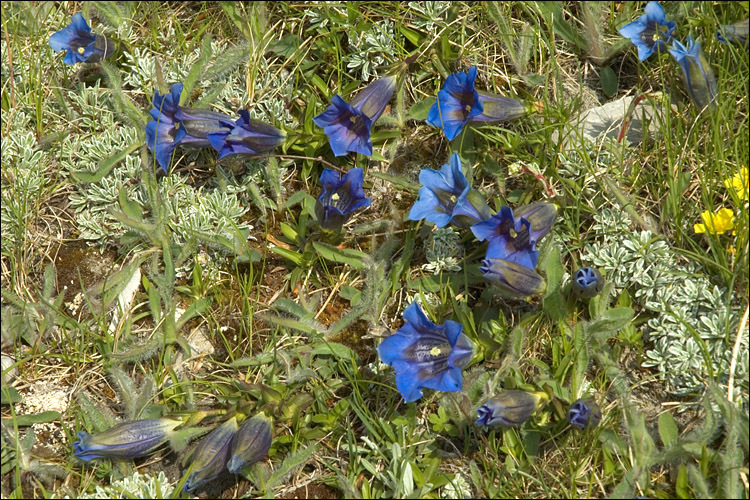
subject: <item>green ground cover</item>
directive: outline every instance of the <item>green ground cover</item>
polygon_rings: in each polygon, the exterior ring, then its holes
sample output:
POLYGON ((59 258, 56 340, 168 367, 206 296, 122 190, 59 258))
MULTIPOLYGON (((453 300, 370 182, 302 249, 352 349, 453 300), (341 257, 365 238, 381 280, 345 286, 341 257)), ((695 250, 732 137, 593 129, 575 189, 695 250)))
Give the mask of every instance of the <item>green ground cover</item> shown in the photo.
MULTIPOLYGON (((670 2, 663 6, 678 42, 699 41, 704 55, 687 82, 680 62, 666 49, 640 61, 637 48, 617 31, 642 16, 645 4, 630 2, 2 2, 1 70, 2 76, 2 497, 96 498, 278 497, 383 498, 558 497, 749 498, 748 371, 748 46, 718 41, 716 31, 748 17, 748 2, 670 2), (554 223, 540 236, 531 268, 542 284, 530 294, 511 293, 479 269, 489 249, 466 224, 436 224, 409 215, 424 195, 424 172, 455 161, 491 214, 543 202, 556 209, 554 223), (240 108, 285 134, 260 155, 222 155, 210 147, 177 147, 163 166, 145 146, 155 92, 164 97, 176 82, 184 83, 179 105, 237 117, 240 108), (523 115, 508 121, 466 124, 453 139, 425 121, 447 79, 468 73, 477 67, 476 89, 516 99, 523 115), (348 102, 391 74, 399 74, 372 125, 372 152, 335 155, 329 138, 315 122, 338 94, 348 102), (257 463, 220 476, 185 493, 208 445, 213 429, 250 421, 272 433, 270 448, 257 463), (96 436, 122 422, 177 417, 183 424, 146 458, 84 460, 73 450, 81 432, 96 436), (461 342, 429 344, 419 365, 382 362, 396 334, 413 324, 403 314, 415 302, 436 325, 461 325, 461 342), (367 205, 352 212, 339 232, 319 207, 325 168, 344 174, 361 168, 367 205), (116 49, 102 61, 69 65, 49 42, 78 13, 116 49), (404 390, 411 373, 418 380, 444 352, 459 353, 463 341, 474 349, 451 370, 461 390, 404 390), (512 389, 535 395, 515 426, 477 424, 487 407, 502 413, 509 402, 494 397, 512 389), (571 403, 587 397, 601 409, 601 421, 580 431, 567 420, 571 403), (594 297, 575 292, 576 270, 593 267, 605 283, 594 297)), ((495 279, 517 280, 502 256, 491 265, 495 279)), ((508 233, 514 249, 527 247, 520 224, 508 233)))

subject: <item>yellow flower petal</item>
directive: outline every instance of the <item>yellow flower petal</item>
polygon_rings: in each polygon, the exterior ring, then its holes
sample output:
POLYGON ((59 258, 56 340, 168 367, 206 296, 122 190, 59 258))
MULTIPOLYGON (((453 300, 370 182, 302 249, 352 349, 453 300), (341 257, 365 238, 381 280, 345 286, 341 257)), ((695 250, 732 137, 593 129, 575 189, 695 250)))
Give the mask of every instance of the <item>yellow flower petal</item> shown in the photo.
POLYGON ((708 232, 712 234, 721 234, 734 228, 734 215, 733 211, 727 208, 720 208, 716 214, 706 211, 701 214, 703 220, 703 224, 694 224, 694 231, 697 233, 701 233, 708 232))
POLYGON ((724 184, 726 188, 734 191, 737 197, 741 200, 748 200, 748 167, 742 167, 739 172, 730 178, 725 180, 724 184))

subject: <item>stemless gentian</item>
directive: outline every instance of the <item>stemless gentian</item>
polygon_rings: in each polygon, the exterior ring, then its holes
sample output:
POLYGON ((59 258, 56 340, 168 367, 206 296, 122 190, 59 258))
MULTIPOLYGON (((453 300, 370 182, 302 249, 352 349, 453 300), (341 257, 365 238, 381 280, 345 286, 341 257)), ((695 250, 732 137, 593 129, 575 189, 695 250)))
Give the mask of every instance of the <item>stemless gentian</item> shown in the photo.
POLYGON ((191 492, 200 486, 218 477, 225 469, 229 460, 232 441, 238 430, 238 424, 235 416, 216 428, 198 444, 194 452, 190 469, 190 474, 182 489, 187 492, 191 492))
POLYGON ((93 63, 98 62, 111 55, 114 50, 114 46, 105 36, 93 34, 90 28, 81 13, 76 13, 72 18, 72 24, 50 36, 49 43, 53 50, 58 52, 66 49, 67 53, 64 59, 64 63, 70 65, 80 62, 93 63))
POLYGON ((384 340, 378 348, 379 356, 385 364, 392 365, 396 373, 396 387, 407 403, 420 399, 423 387, 440 391, 453 392, 462 390, 462 370, 472 359, 474 345, 462 331, 462 325, 448 319, 444 325, 436 325, 425 316, 417 303, 412 302, 403 313, 406 323, 395 333, 384 340))
POLYGON ((321 227, 326 230, 340 230, 342 226, 355 210, 370 206, 371 202, 370 198, 365 197, 363 187, 363 170, 359 168, 351 168, 342 178, 338 172, 331 169, 324 169, 320 178, 322 190, 315 206, 315 212, 321 227))
POLYGON ((593 428, 597 426, 601 420, 602 414, 598 404, 591 398, 583 398, 577 400, 570 406, 567 418, 569 423, 574 427, 580 430, 593 428))
POLYGON ((180 420, 165 418, 152 419, 122 422, 105 431, 92 435, 84 431, 78 432, 78 438, 73 445, 75 456, 82 460, 87 461, 100 458, 132 459, 145 456, 151 453, 169 440, 175 428, 181 424, 180 420))
POLYGON ((212 147, 219 152, 219 159, 228 155, 242 153, 256 155, 273 149, 284 142, 286 134, 277 128, 258 120, 251 119, 248 110, 238 110, 239 118, 231 129, 225 128, 217 132, 208 134, 207 137, 212 147))
POLYGON ((170 94, 161 95, 155 89, 150 113, 153 119, 147 123, 145 131, 147 147, 151 150, 164 171, 168 171, 173 151, 179 145, 187 145, 197 147, 207 147, 211 145, 207 136, 225 131, 229 132, 235 125, 234 119, 223 114, 201 109, 184 108, 179 105, 180 98, 183 88, 183 84, 178 82, 172 85, 170 94))
POLYGON ((528 296, 543 291, 545 285, 543 278, 534 271, 538 260, 536 244, 550 229, 556 214, 556 207, 548 203, 537 203, 521 207, 517 210, 520 215, 515 216, 511 207, 502 207, 500 211, 488 219, 472 226, 471 230, 479 241, 489 240, 488 250, 480 268, 485 278, 514 295, 528 296))
POLYGON ((259 414, 245 421, 239 429, 232 441, 230 456, 227 466, 228 470, 234 474, 239 474, 241 470, 259 461, 266 456, 270 448, 272 441, 271 422, 269 418, 263 414, 259 414))
POLYGON ((460 72, 449 75, 445 82, 443 87, 438 93, 437 100, 430 109, 426 122, 431 125, 442 129, 447 139, 452 140, 460 134, 463 129, 469 122, 492 123, 504 122, 518 118, 526 114, 527 109, 523 102, 515 99, 474 89, 477 72, 477 66, 472 66, 467 73, 460 72))
POLYGON ((693 42, 692 37, 687 36, 687 46, 675 40, 672 47, 669 51, 682 68, 688 93, 697 106, 701 108, 714 105, 717 94, 717 83, 710 65, 701 48, 700 42, 693 42))
POLYGON ((537 392, 531 393, 519 390, 506 390, 492 397, 483 405, 478 410, 478 418, 475 424, 494 427, 502 424, 508 426, 517 426, 522 424, 539 408, 545 404, 548 399, 547 393, 537 392))
POLYGON ((460 159, 457 153, 452 153, 448 164, 444 164, 440 171, 429 169, 421 169, 419 179, 423 187, 419 190, 419 197, 410 210, 409 219, 415 221, 426 219, 441 228, 451 223, 459 227, 467 228, 476 223, 491 217, 491 212, 481 194, 469 186, 468 182, 462 171, 460 159))
POLYGON ((731 25, 725 25, 721 27, 721 30, 716 33, 716 36, 719 41, 725 43, 733 43, 742 46, 747 45, 750 19, 746 19, 738 21, 731 25))
POLYGON ((634 45, 638 48, 638 58, 643 61, 656 51, 662 51, 671 40, 676 26, 675 22, 666 20, 665 12, 661 5, 655 1, 649 1, 645 7, 644 13, 639 19, 620 28, 619 33, 623 36, 630 39, 634 45))
POLYGON ((331 100, 331 105, 321 114, 313 118, 314 123, 325 130, 335 156, 346 155, 348 151, 355 152, 368 156, 372 156, 371 128, 383 112, 391 98, 397 84, 398 76, 392 75, 375 80, 361 91, 348 103, 336 93, 331 100))
POLYGON ((597 269, 589 267, 584 267, 575 272, 572 284, 573 288, 580 297, 585 298, 591 298, 597 295, 603 288, 604 284, 604 280, 597 269))

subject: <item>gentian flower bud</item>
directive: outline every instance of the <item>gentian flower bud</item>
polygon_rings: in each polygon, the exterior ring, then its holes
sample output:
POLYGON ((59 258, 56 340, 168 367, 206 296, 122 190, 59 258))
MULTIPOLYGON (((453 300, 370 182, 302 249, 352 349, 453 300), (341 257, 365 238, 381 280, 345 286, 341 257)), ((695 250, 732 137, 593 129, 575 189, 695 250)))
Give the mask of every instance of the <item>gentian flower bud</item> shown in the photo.
POLYGON ((517 426, 523 424, 537 409, 546 404, 548 397, 546 393, 540 392, 531 393, 519 390, 510 390, 502 392, 491 398, 483 405, 478 410, 478 418, 475 422, 479 425, 484 425, 494 427, 502 424, 508 426, 517 426))
POLYGON ((598 404, 591 398, 583 398, 575 401, 571 406, 568 412, 568 421, 571 425, 580 430, 588 429, 596 427, 601 420, 602 414, 598 404))
POLYGON ((230 458, 227 464, 228 470, 234 474, 239 474, 241 470, 259 461, 266 456, 270 448, 272 441, 272 437, 271 420, 264 414, 259 414, 245 421, 242 425, 232 441, 230 458))
POLYGON ((491 217, 491 212, 481 194, 469 186, 468 182, 462 171, 460 159, 457 153, 452 153, 448 164, 444 164, 440 171, 429 169, 421 169, 419 179, 423 187, 419 190, 419 198, 412 207, 409 214, 409 219, 414 221, 425 219, 441 228, 451 223, 459 227, 467 228, 476 223, 491 217))
POLYGON ((384 340, 377 349, 382 362, 393 366, 396 373, 396 387, 407 403, 419 399, 422 395, 422 388, 429 388, 440 391, 453 392, 462 390, 462 370, 473 359, 474 345, 462 331, 462 325, 448 319, 444 325, 436 325, 426 317, 416 302, 412 302, 405 310, 403 314, 406 323, 395 333, 384 340))
POLYGON ((189 470, 190 474, 182 489, 187 492, 191 492, 203 484, 216 478, 224 471, 230 456, 231 443, 238 430, 237 417, 233 417, 216 428, 198 444, 194 452, 189 470))
POLYGON ((656 51, 657 52, 664 50, 673 37, 673 33, 676 27, 675 22, 666 20, 665 12, 661 5, 655 1, 649 1, 645 7, 643 15, 637 20, 622 27, 619 31, 622 36, 630 39, 634 45, 638 48, 638 58, 643 61, 656 51))
POLYGON ((313 118, 314 123, 324 129, 335 156, 346 155, 349 151, 358 153, 368 156, 372 156, 371 127, 384 111, 396 88, 398 76, 392 75, 375 80, 361 91, 348 103, 336 93, 331 100, 331 105, 321 114, 313 118))
POLYGON ((524 102, 517 99, 503 96, 482 91, 477 91, 478 95, 478 102, 481 104, 483 111, 479 114, 470 118, 469 122, 474 122, 495 123, 509 121, 519 118, 527 114, 528 110, 524 102))
POLYGON ((248 110, 239 110, 240 117, 231 129, 223 128, 217 132, 208 134, 207 137, 212 147, 219 152, 219 159, 228 155, 242 153, 256 155, 273 149, 284 142, 286 134, 277 128, 258 120, 251 119, 248 110))
POLYGON ((151 453, 169 440, 175 428, 181 424, 180 420, 164 418, 122 422, 105 431, 92 435, 84 431, 78 432, 78 438, 73 445, 75 456, 82 460, 87 461, 100 458, 132 459, 145 456, 151 453))
POLYGON ((321 175, 320 180, 323 188, 319 197, 316 202, 315 209, 316 216, 321 227, 326 230, 340 230, 342 226, 355 210, 371 205, 371 199, 364 196, 363 183, 363 172, 361 168, 351 168, 342 178, 338 172, 331 169, 324 169, 321 175))
POLYGON ((604 280, 597 269, 589 267, 584 267, 575 272, 572 284, 574 290, 581 298, 591 298, 600 293, 604 285, 604 280))
POLYGON ((738 21, 731 25, 725 25, 721 27, 721 30, 716 33, 716 36, 719 41, 725 43, 733 43, 742 46, 747 45, 749 26, 749 19, 746 19, 738 21))
POLYGON ((675 58, 683 70, 686 85, 688 93, 696 105, 701 109, 707 106, 713 107, 717 94, 717 85, 713 72, 709 63, 701 49, 700 42, 693 42, 692 37, 687 36, 687 47, 675 40, 673 44, 673 48, 669 49, 670 54, 675 58))
POLYGON ((112 54, 115 48, 114 44, 102 35, 96 35, 92 33, 90 28, 81 13, 76 13, 72 18, 72 24, 50 36, 49 45, 57 52, 64 50, 68 51, 63 62, 70 65, 80 62, 93 63, 98 62, 112 54))

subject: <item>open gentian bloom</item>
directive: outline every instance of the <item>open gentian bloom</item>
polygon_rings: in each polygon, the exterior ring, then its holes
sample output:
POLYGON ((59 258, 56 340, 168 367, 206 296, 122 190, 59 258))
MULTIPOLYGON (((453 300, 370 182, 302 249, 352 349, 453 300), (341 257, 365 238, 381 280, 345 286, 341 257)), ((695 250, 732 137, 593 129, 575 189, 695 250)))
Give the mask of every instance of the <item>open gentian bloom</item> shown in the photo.
POLYGON ((435 325, 424 314, 417 303, 413 302, 403 313, 406 323, 395 333, 384 340, 378 348, 379 356, 385 364, 392 365, 396 373, 396 387, 407 403, 419 399, 422 395, 422 388, 428 388, 440 391, 453 392, 462 390, 462 369, 472 360, 474 345, 462 331, 462 325, 448 319, 444 325, 435 325))
POLYGON ((95 63, 111 55, 114 50, 114 46, 105 36, 93 34, 90 28, 81 13, 76 13, 72 18, 72 24, 50 36, 49 43, 53 50, 58 52, 66 49, 67 53, 64 59, 64 63, 70 65, 80 62, 95 63))
POLYGON ((645 7, 644 13, 639 19, 620 28, 619 33, 623 36, 630 39, 634 45, 638 48, 638 58, 643 61, 656 51, 662 51, 671 40, 676 26, 675 22, 666 20, 665 12, 661 5, 655 1, 649 1, 645 7))
POLYGON ((338 172, 331 169, 324 169, 320 178, 322 189, 321 193, 316 202, 315 211, 320 226, 326 230, 340 230, 342 226, 355 210, 364 207, 370 206, 371 200, 364 196, 363 183, 363 172, 361 168, 351 168, 342 178, 338 172))
POLYGON ((452 140, 459 134, 470 119, 479 115, 483 112, 483 105, 475 88, 475 82, 477 74, 477 66, 472 66, 467 73, 454 73, 448 76, 443 87, 438 93, 437 100, 430 109, 426 122, 430 125, 443 129, 445 135, 448 140, 452 140))
POLYGON ((574 427, 580 430, 589 429, 597 426, 601 420, 602 414, 598 404, 591 398, 585 398, 577 400, 570 406, 567 417, 570 424, 574 427))
POLYGON ((240 119, 236 121, 231 129, 223 128, 219 131, 208 134, 207 137, 212 147, 219 152, 219 159, 228 155, 242 153, 256 155, 273 149, 283 143, 286 134, 277 128, 258 120, 251 119, 248 110, 239 110, 240 119))
POLYGON ((259 461, 266 456, 270 448, 272 441, 271 420, 263 414, 259 414, 245 421, 239 429, 232 441, 230 456, 227 466, 228 470, 234 474, 239 474, 241 470, 259 461))
POLYGON ((232 417, 216 428, 199 443, 194 452, 190 468, 191 472, 182 489, 190 493, 200 486, 218 477, 225 469, 230 457, 231 443, 239 428, 236 417, 232 417))
POLYGON ((370 138, 371 128, 383 112, 391 98, 396 86, 397 76, 387 76, 374 81, 357 94, 349 104, 336 93, 331 100, 331 105, 321 114, 313 118, 314 123, 323 129, 328 137, 332 150, 336 156, 346 155, 350 151, 355 152, 368 156, 372 156, 372 143, 370 138))
POLYGON ((101 458, 133 459, 148 455, 165 443, 171 436, 175 428, 181 424, 180 420, 165 418, 152 419, 122 422, 103 432, 92 435, 84 431, 78 432, 78 438, 73 445, 75 456, 85 461, 101 458))
POLYGON ((457 153, 452 153, 448 164, 444 164, 440 171, 429 169, 421 169, 419 179, 423 187, 419 190, 419 197, 410 210, 409 219, 415 221, 426 219, 441 228, 452 222, 459 227, 467 228, 480 221, 487 219, 491 216, 491 212, 481 194, 469 186, 468 182, 462 171, 460 159, 457 153))
POLYGON ((675 40, 672 47, 669 51, 682 68, 688 93, 696 105, 701 109, 707 106, 713 107, 717 94, 717 84, 713 72, 709 63, 701 49, 700 42, 693 42, 692 37, 687 36, 687 46, 675 40))
POLYGON ((475 423, 479 425, 494 427, 498 426, 502 424, 508 426, 518 426, 522 424, 539 408, 545 404, 548 399, 547 394, 542 392, 531 393, 519 390, 508 390, 502 392, 491 398, 483 405, 478 410, 478 418, 475 423))

